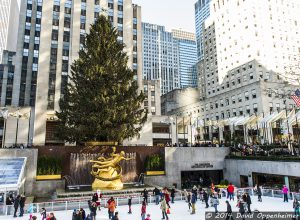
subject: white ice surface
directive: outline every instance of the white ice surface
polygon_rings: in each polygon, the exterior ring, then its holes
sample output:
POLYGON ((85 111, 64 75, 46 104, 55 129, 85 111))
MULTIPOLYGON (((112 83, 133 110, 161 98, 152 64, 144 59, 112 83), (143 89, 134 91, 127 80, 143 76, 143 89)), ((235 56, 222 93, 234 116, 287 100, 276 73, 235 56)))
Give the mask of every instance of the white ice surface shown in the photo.
MULTIPOLYGON (((205 205, 198 200, 196 204, 196 214, 192 216, 188 210, 188 205, 183 201, 177 201, 173 204, 171 204, 171 213, 169 216, 170 220, 205 220, 205 211, 214 211, 214 208, 212 207, 205 209, 205 205)), ((257 197, 251 196, 252 202, 251 210, 268 211, 293 211, 292 205, 293 201, 290 200, 289 203, 283 203, 283 199, 278 198, 262 197, 263 202, 257 202, 257 197)), ((120 206, 116 208, 119 213, 120 220, 140 220, 141 218, 140 213, 141 205, 133 205, 132 208, 133 214, 128 214, 128 206, 120 206)), ((161 214, 160 205, 150 204, 147 207, 147 213, 151 214, 151 220, 159 220, 162 218, 161 214)), ((54 213, 57 219, 58 220, 72 220, 72 211, 59 211, 54 213)), ((97 212, 97 220, 108 220, 107 209, 103 209, 97 212)), ((11 219, 28 220, 29 218, 27 214, 21 218, 20 217, 14 218, 11 216, 1 216, 0 220, 13 220, 11 219)), ((226 206, 225 201, 227 199, 223 198, 220 200, 219 211, 226 211, 226 206)), ((237 211, 236 200, 230 202, 232 206, 233 211, 237 211)), ((42 217, 37 213, 38 220, 42 217)))

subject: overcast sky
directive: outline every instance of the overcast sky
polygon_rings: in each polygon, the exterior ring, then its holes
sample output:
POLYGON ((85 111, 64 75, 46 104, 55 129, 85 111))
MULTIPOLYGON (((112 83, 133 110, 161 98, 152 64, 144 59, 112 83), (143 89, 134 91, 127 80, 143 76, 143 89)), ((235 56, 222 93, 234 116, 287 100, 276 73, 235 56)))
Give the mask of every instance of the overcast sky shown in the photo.
POLYGON ((186 31, 195 32, 194 4, 197 0, 133 0, 133 3, 137 4, 142 6, 142 21, 166 26, 167 30, 176 29, 180 28, 186 31))

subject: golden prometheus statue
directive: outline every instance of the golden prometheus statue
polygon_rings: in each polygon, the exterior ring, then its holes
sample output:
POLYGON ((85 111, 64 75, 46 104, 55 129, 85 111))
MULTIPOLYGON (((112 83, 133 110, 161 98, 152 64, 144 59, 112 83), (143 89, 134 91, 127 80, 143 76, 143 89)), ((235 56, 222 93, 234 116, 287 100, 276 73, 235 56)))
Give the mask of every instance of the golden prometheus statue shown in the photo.
POLYGON ((95 177, 95 179, 92 185, 92 189, 95 191, 96 190, 118 190, 123 189, 123 184, 121 180, 122 176, 122 169, 120 165, 118 164, 123 160, 130 160, 134 158, 125 158, 125 152, 121 151, 119 154, 114 152, 116 152, 116 147, 112 147, 113 151, 110 155, 111 157, 108 158, 102 157, 97 158, 97 160, 92 160, 89 162, 93 163, 92 168, 91 174, 95 177))

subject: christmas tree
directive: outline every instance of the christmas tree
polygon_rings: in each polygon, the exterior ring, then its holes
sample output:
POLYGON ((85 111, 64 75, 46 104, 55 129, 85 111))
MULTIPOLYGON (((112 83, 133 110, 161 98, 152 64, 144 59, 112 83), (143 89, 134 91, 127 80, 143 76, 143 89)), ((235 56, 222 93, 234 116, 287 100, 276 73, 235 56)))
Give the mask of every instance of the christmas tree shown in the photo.
POLYGON ((58 135, 62 139, 69 142, 104 141, 116 141, 121 142, 127 138, 131 138, 138 135, 144 123, 147 119, 147 113, 141 107, 145 97, 142 92, 139 93, 137 82, 134 78, 135 72, 128 67, 128 55, 123 51, 124 47, 123 43, 117 42, 118 35, 117 31, 106 17, 102 15, 97 20, 91 27, 90 33, 86 35, 83 47, 79 53, 79 58, 72 63, 71 67, 71 71, 64 97, 60 101, 60 112, 56 113, 59 119, 58 135))

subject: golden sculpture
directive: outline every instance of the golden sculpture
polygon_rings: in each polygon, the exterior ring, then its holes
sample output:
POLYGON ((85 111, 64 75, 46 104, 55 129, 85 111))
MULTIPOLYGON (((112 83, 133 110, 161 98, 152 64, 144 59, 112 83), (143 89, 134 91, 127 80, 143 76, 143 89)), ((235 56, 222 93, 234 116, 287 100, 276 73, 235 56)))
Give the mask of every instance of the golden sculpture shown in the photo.
POLYGON ((121 180, 122 177, 121 172, 122 174, 122 169, 120 165, 118 164, 123 160, 130 160, 134 158, 125 158, 125 152, 121 150, 120 154, 116 153, 116 147, 112 147, 113 152, 111 153, 109 158, 101 157, 97 158, 97 161, 93 160, 90 161, 92 164, 93 162, 91 174, 95 177, 95 179, 92 185, 92 189, 95 191, 96 190, 118 190, 123 188, 123 184, 121 180))

